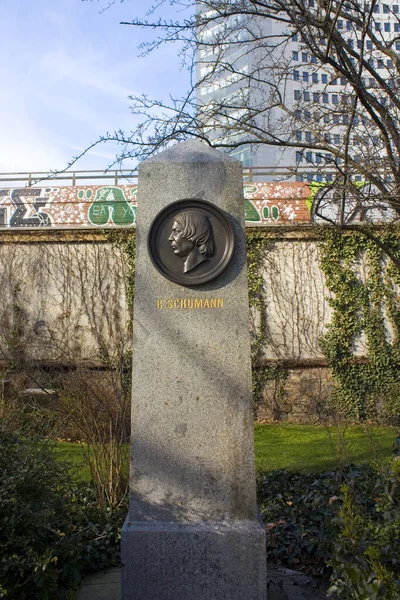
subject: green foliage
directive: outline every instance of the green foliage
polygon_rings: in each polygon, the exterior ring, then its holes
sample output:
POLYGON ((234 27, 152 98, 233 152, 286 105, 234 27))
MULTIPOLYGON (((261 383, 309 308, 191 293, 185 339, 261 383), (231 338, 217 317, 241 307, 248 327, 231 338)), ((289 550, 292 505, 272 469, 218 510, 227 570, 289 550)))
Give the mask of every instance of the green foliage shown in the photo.
POLYGON ((320 576, 328 573, 326 565, 334 541, 338 533, 338 526, 332 523, 332 519, 337 513, 336 503, 329 500, 336 495, 338 488, 337 476, 334 472, 317 474, 297 474, 282 470, 277 470, 259 477, 258 488, 262 515, 266 524, 268 557, 272 562, 320 576))
POLYGON ((346 485, 342 487, 343 500, 336 522, 339 526, 339 535, 334 547, 331 560, 327 563, 333 568, 330 591, 335 593, 340 600, 397 600, 400 595, 400 510, 398 494, 400 480, 397 467, 383 473, 371 474, 369 481, 364 483, 364 487, 360 489, 360 485, 346 485))
POLYGON ((66 467, 55 460, 50 444, 38 439, 20 438, 1 427, 0 432, 0 596, 12 600, 49 600, 70 598, 71 589, 77 589, 82 575, 90 570, 99 569, 117 562, 119 531, 121 514, 109 511, 101 511, 95 503, 93 491, 86 486, 73 489, 70 485, 66 467))
POLYGON ((296 474, 280 470, 259 476, 258 489, 262 513, 266 522, 267 540, 267 551, 271 561, 304 571, 315 576, 330 576, 331 590, 342 600, 396 600, 400 594, 400 536, 399 477, 397 463, 384 470, 378 470, 367 465, 319 474, 296 474))
MULTIPOLYGON (((322 244, 320 265, 325 276, 327 286, 332 293, 329 303, 333 309, 333 315, 321 344, 324 352, 329 360, 332 372, 338 384, 334 399, 336 405, 350 417, 364 420, 369 417, 375 417, 375 406, 382 404, 387 414, 397 418, 400 398, 400 300, 397 287, 400 281, 400 272, 389 261, 378 245, 360 232, 346 234, 334 229, 327 229, 322 244), (354 356, 355 346, 363 334, 366 340, 367 354, 364 361, 357 361, 354 356), (389 322, 392 333, 388 329, 389 322)), ((379 234, 380 242, 396 255, 400 249, 400 236, 392 231, 384 231, 379 234)))

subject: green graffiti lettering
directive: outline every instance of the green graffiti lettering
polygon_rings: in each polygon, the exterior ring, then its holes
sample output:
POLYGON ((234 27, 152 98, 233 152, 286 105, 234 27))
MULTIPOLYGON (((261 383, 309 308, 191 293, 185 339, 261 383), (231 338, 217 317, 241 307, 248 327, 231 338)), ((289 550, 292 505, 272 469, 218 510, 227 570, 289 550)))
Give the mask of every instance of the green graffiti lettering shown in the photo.
POLYGON ((89 209, 88 214, 89 221, 95 225, 106 225, 109 221, 117 225, 134 225, 136 218, 136 209, 129 204, 122 189, 115 187, 107 187, 97 190, 96 195, 89 209))
POLYGON ((261 221, 261 217, 254 204, 249 200, 245 200, 245 220, 248 221, 255 222, 259 222, 261 221))

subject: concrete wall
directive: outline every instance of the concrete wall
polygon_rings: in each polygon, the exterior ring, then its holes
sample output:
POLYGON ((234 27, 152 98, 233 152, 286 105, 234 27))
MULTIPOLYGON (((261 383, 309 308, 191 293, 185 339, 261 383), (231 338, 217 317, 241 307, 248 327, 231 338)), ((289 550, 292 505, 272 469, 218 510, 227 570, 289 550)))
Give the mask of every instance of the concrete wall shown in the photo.
MULTIPOLYGON (((77 365, 98 366, 102 364, 102 355, 125 352, 130 346, 130 336, 127 326, 129 315, 125 294, 124 277, 126 266, 122 252, 110 243, 103 232, 42 231, 20 233, 2 232, 0 248, 0 351, 3 364, 10 360, 22 359, 31 363, 72 366, 77 365)), ((280 361, 289 368, 289 376, 285 384, 285 394, 278 394, 274 381, 267 383, 259 410, 260 419, 274 419, 294 421, 315 420, 318 406, 329 393, 331 382, 325 359, 319 348, 319 340, 332 313, 327 301, 328 293, 318 263, 318 246, 313 226, 290 228, 271 227, 268 231, 269 242, 265 257, 264 272, 266 295, 267 338, 260 367, 280 361)), ((259 315, 252 313, 251 326, 254 334, 259 315)))
POLYGON ((0 248, 0 350, 3 361, 15 357, 33 362, 40 361, 52 364, 73 365, 77 362, 93 365, 102 364, 101 356, 106 348, 111 354, 129 346, 130 341, 126 326, 128 317, 123 276, 126 269, 121 251, 108 243, 103 235, 46 235, 35 233, 12 236, 2 233, 0 248))

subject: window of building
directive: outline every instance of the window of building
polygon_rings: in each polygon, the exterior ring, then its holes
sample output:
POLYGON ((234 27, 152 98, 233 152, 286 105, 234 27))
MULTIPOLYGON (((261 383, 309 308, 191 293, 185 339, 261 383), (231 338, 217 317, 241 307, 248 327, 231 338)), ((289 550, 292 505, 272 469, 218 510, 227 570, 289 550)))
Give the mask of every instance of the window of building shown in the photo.
POLYGON ((324 123, 327 124, 329 123, 329 116, 330 115, 326 114, 324 116, 324 123))
POLYGON ((299 81, 300 77, 299 71, 295 70, 294 69, 293 76, 293 80, 295 81, 299 81))
POLYGON ((294 90, 294 100, 300 100, 301 98, 301 94, 299 90, 294 90))
POLYGON ((379 69, 384 68, 384 63, 383 59, 378 59, 377 64, 377 68, 379 69))
POLYGON ((400 25, 397 21, 395 24, 394 22, 394 31, 395 33, 399 33, 400 31, 400 25))
POLYGON ((331 81, 331 85, 337 85, 338 83, 338 79, 335 79, 331 81))
POLYGON ((343 117, 343 124, 346 125, 349 123, 349 116, 346 114, 344 114, 343 117))
POLYGON ((394 63, 392 59, 388 59, 387 64, 387 68, 389 69, 393 69, 394 67, 394 63))
POLYGON ((331 182, 333 181, 333 177, 331 173, 330 175, 329 173, 325 175, 325 178, 327 182, 331 182))
POLYGON ((296 140, 300 142, 302 141, 302 132, 298 130, 296 132, 296 140))
POLYGON ((308 91, 304 91, 303 94, 304 101, 309 101, 310 99, 310 92, 308 91))
POLYGON ((343 29, 343 20, 339 19, 337 22, 337 29, 343 29))
POLYGON ((341 85, 346 85, 347 81, 346 83, 346 78, 342 77, 341 76, 340 81, 341 85))
POLYGON ((384 24, 384 31, 386 32, 390 32, 391 28, 390 29, 390 24, 391 23, 387 22, 385 23, 384 24))
POLYGON ((336 105, 339 103, 339 98, 337 94, 332 94, 332 103, 336 105))
POLYGON ((371 40, 367 40, 366 45, 366 46, 368 50, 372 50, 373 46, 372 42, 371 40))
POLYGON ((315 64, 316 62, 317 64, 317 57, 315 55, 311 55, 311 63, 315 64))
POLYGON ((309 79, 309 73, 307 72, 303 72, 303 81, 308 83, 309 79))
POLYGON ((336 145, 340 145, 340 134, 334 134, 334 144, 336 145))
POLYGON ((399 5, 393 5, 392 8, 394 14, 399 14, 399 5))
POLYGON ((309 7, 314 7, 314 0, 309 0, 309 7))
POLYGON ((302 62, 306 62, 307 64, 308 60, 308 56, 307 53, 303 52, 302 53, 302 62))
POLYGON ((396 51, 400 51, 400 43, 398 42, 396 42, 395 48, 396 46, 396 51))
POLYGON ((292 51, 292 59, 296 61, 298 61, 298 52, 296 51, 292 51))
POLYGON ((310 131, 306 131, 305 134, 305 140, 307 143, 311 143, 312 141, 312 135, 310 131))
POLYGON ((313 92, 313 101, 314 103, 318 103, 319 101, 319 93, 317 92, 313 92))
POLYGON ((321 37, 320 41, 321 45, 325 46, 326 44, 326 39, 325 37, 321 37))
POLYGON ((306 175, 307 181, 311 182, 312 180, 313 182, 313 174, 311 173, 307 173, 306 175))
POLYGON ((388 5, 384 4, 383 7, 383 12, 384 14, 388 14, 390 12, 389 7, 388 5))
POLYGON ((312 162, 312 152, 308 151, 307 151, 305 155, 307 163, 308 162, 312 162))
POLYGON ((375 80, 373 78, 369 78, 369 87, 371 87, 371 88, 375 86, 375 80))
POLYGON ((331 134, 329 133, 325 133, 324 135, 324 139, 326 143, 331 143, 331 134))
POLYGON ((304 111, 304 119, 308 121, 311 120, 311 115, 310 111, 304 111))
POLYGON ((312 82, 314 83, 318 83, 319 81, 318 73, 313 73, 312 76, 312 82))
POLYGON ((322 74, 321 76, 321 80, 323 84, 326 84, 328 82, 328 78, 327 74, 322 74))
POLYGON ((377 14, 378 13, 380 12, 380 5, 378 4, 376 4, 373 9, 373 12, 377 14))
POLYGON ((329 98, 327 93, 323 93, 322 95, 323 99, 323 103, 327 103, 329 102, 329 98))
POLYGON ((359 38, 357 41, 357 48, 360 49, 361 49, 362 45, 362 42, 359 38))
POLYGON ((297 42, 298 40, 298 35, 296 32, 294 35, 293 33, 292 40, 293 42, 297 42))
POLYGON ((315 157, 316 163, 322 163, 323 159, 323 157, 321 153, 316 153, 315 157))
POLYGON ((352 29, 352 25, 351 21, 346 21, 346 29, 349 31, 353 30, 352 29))
POLYGON ((322 182, 323 181, 323 177, 321 173, 317 173, 316 177, 316 181, 318 182, 322 182))
POLYGON ((339 121, 339 115, 335 114, 333 116, 333 123, 334 125, 338 125, 340 124, 339 121))
POLYGON ((302 162, 303 158, 303 155, 301 151, 296 151, 296 163, 298 163, 302 162))
POLYGON ((375 28, 377 31, 381 31, 381 23, 379 22, 375 22, 375 28))

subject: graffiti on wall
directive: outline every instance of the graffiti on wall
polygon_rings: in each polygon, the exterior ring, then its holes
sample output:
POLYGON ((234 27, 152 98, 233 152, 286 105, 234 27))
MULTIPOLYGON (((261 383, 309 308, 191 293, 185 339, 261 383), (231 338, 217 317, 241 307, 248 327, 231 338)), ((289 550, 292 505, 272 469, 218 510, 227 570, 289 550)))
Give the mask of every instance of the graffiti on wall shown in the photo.
POLYGON ((245 205, 245 220, 249 223, 270 224, 276 222, 310 222, 310 213, 307 205, 307 201, 310 196, 310 187, 307 183, 295 182, 271 182, 269 183, 250 183, 244 185, 245 205))
POLYGON ((70 187, 18 188, 0 190, 0 227, 7 228, 46 227, 61 228, 66 227, 90 227, 97 226, 101 227, 134 226, 136 219, 136 207, 137 185, 126 185, 124 186, 92 186, 70 187))
MULTIPOLYGON (((104 186, 26 187, 0 190, 0 227, 13 229, 38 227, 53 228, 107 228, 130 227, 136 225, 137 196, 138 186, 133 185, 104 186)), ((335 187, 305 182, 258 182, 244 184, 245 207, 245 218, 247 225, 263 225, 294 222, 303 223, 322 219, 313 213, 317 202, 323 219, 336 220, 340 209, 340 191, 335 187)), ((366 189, 368 200, 364 203, 350 198, 346 198, 347 222, 378 222, 384 220, 391 220, 394 216, 394 210, 377 199, 373 203, 370 199, 371 191, 366 184, 361 184, 360 190, 366 189)))

